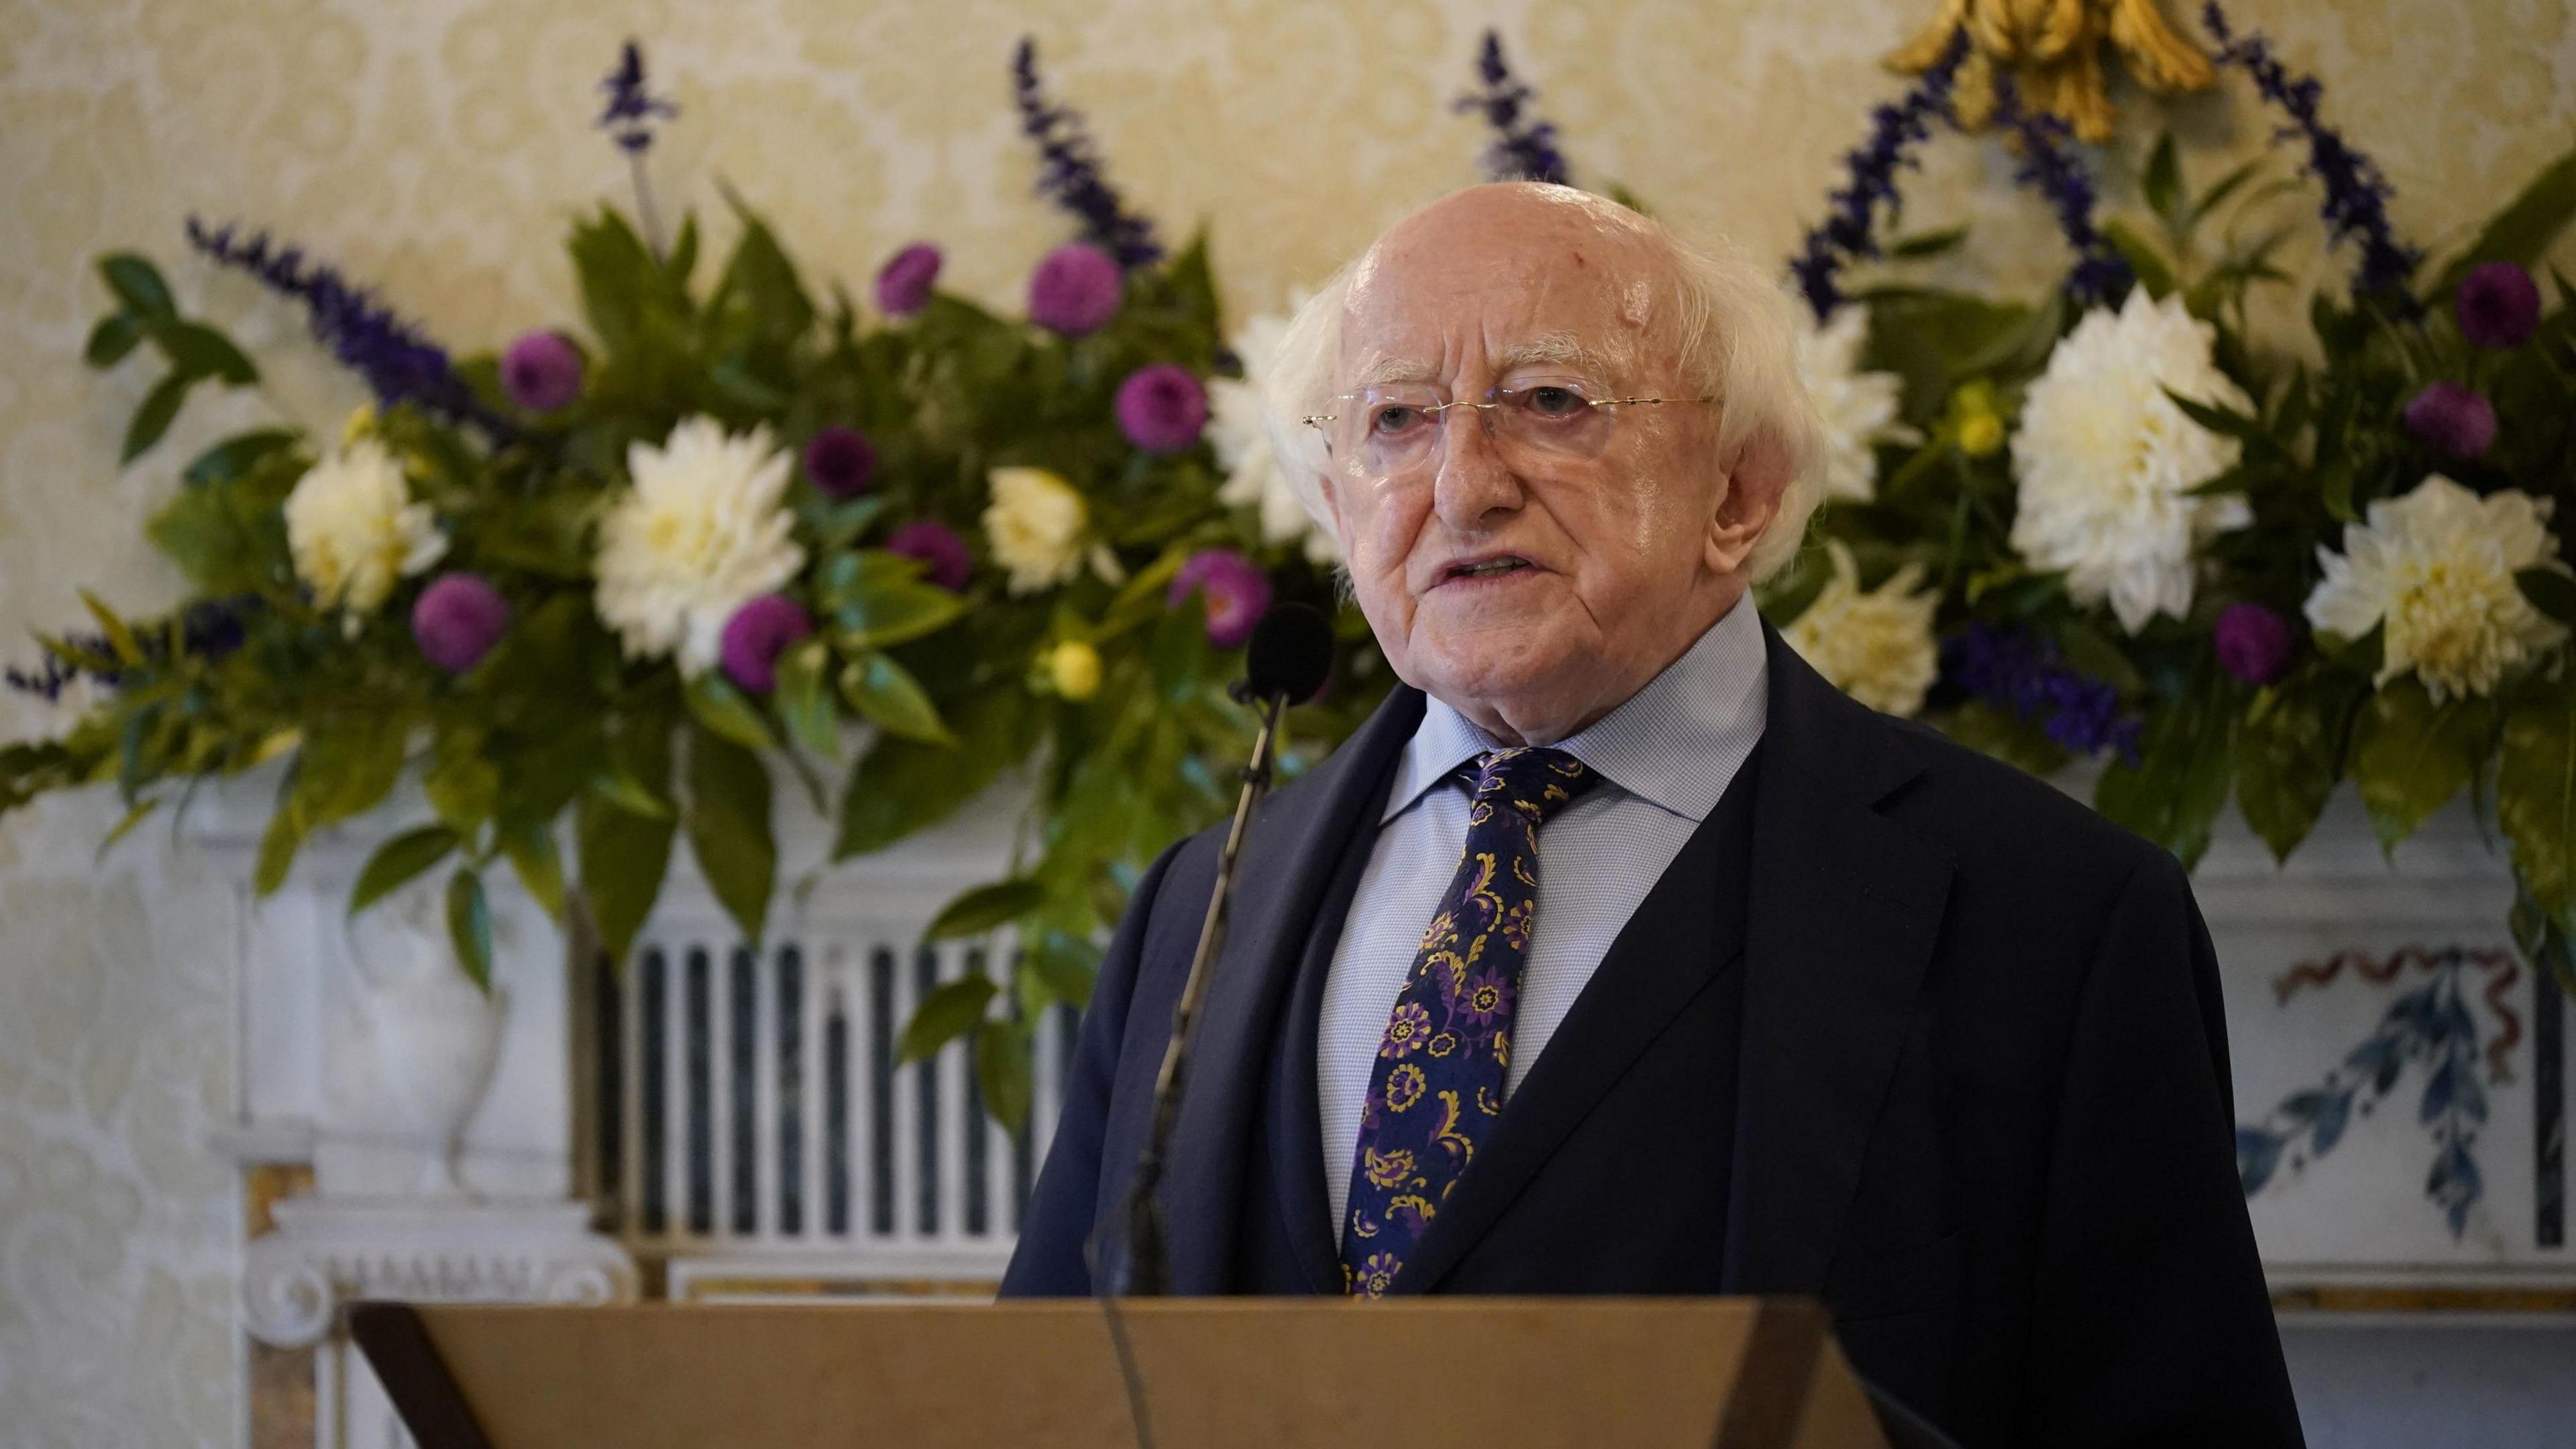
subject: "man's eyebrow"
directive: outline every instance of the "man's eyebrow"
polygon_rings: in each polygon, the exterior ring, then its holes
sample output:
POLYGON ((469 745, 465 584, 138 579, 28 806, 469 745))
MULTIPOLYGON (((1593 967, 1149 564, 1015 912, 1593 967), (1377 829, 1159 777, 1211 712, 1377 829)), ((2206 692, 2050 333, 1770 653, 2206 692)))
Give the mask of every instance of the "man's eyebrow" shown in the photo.
POLYGON ((1363 368, 1354 383, 1354 387, 1365 388, 1392 383, 1434 382, 1438 380, 1438 370, 1435 364, 1411 358, 1380 355, 1363 368))
POLYGON ((1598 350, 1583 343, 1570 333, 1556 332, 1542 335, 1504 349, 1496 360, 1497 371, 1507 372, 1532 364, 1546 364, 1565 367, 1604 377, 1611 371, 1610 360, 1598 350))

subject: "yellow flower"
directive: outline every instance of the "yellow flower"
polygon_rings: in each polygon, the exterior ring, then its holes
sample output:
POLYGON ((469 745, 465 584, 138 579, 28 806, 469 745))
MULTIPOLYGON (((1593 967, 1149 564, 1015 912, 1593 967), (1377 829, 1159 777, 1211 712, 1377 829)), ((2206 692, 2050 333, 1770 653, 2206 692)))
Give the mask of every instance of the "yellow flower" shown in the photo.
POLYGON ((1086 700, 1097 692, 1102 679, 1102 662, 1096 649, 1090 644, 1077 640, 1066 640, 1053 647, 1046 656, 1047 673, 1056 693, 1070 701, 1086 700))
POLYGON ((347 448, 374 431, 377 420, 377 411, 372 403, 362 403, 352 410, 345 421, 341 438, 341 446, 347 448))
POLYGON ((1917 591, 1924 573, 1921 563, 1907 565, 1873 591, 1860 590, 1856 565, 1848 549, 1837 540, 1826 544, 1834 574, 1818 597, 1782 633, 1785 640, 1834 685, 1871 708, 1904 717, 1917 713, 1937 672, 1937 648, 1931 625, 1940 600, 1937 589, 1917 591))
POLYGON ((1073 485, 1056 473, 1036 467, 1004 467, 991 470, 987 478, 993 500, 981 517, 994 559, 1008 572, 1008 591, 1013 594, 1033 593, 1074 579, 1086 558, 1082 538, 1088 522, 1086 503, 1073 485))
POLYGON ((311 586, 317 606, 346 609, 351 618, 376 610, 391 592, 400 577, 419 573, 442 556, 447 544, 428 505, 412 501, 403 468, 380 442, 368 437, 325 456, 299 480, 282 507, 290 551, 297 575, 311 586))

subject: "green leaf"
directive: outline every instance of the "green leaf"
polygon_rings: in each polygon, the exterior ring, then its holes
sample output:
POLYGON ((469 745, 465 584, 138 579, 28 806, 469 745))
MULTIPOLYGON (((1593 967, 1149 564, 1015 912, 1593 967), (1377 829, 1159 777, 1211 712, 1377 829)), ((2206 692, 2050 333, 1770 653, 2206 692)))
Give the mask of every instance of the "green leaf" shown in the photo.
POLYGON ((174 318, 176 309, 169 289, 157 269, 148 259, 134 253, 116 253, 101 257, 97 265, 109 289, 128 309, 146 319, 174 318))
POLYGON ((558 922, 563 918, 567 898, 561 854, 550 822, 525 820, 505 823, 496 832, 498 843, 525 890, 558 922))
POLYGON ((2204 192, 2192 207, 2185 223, 2186 227, 2196 225, 2256 175, 2266 159, 2259 155, 2235 168, 2204 192))
POLYGON ((839 675, 840 692, 852 709, 888 733, 937 745, 954 745, 955 739, 940 719, 937 710, 916 678, 890 657, 878 652, 848 662, 839 675))
POLYGON ((610 959, 623 962, 637 930, 648 916, 666 873, 678 821, 660 796, 669 789, 671 728, 667 718, 629 721, 616 740, 615 759, 606 777, 623 783, 603 791, 597 781, 576 805, 576 835, 583 899, 610 959), (633 809, 630 799, 660 805, 659 812, 633 809))
POLYGON ((992 981, 982 975, 971 975, 941 985, 926 996, 902 1030, 899 1043, 899 1062, 907 1064, 928 1058, 952 1040, 977 1027, 997 989, 992 981))
POLYGON ((2310 832, 2339 778, 2351 713, 2364 690, 2363 682, 2342 671, 2319 666, 2256 694, 2242 728, 2237 759, 2237 800, 2248 824, 2280 860, 2285 860, 2310 832))
POLYGON ((2149 722, 2136 767, 2118 760, 2106 769, 2097 786, 2095 805, 2106 815, 2167 848, 2189 867, 2207 847, 2214 819, 2226 800, 2234 775, 2238 716, 2231 690, 2214 682, 2212 670, 2204 663, 2191 692, 2166 704, 2149 722))
POLYGON ((819 638, 808 638, 791 647, 777 662, 774 702, 792 738, 812 752, 827 759, 837 758, 840 744, 837 712, 824 676, 829 664, 829 643, 819 638))
POLYGON ((1942 255, 1957 249, 1966 241, 1969 229, 1962 225, 1933 232, 1917 234, 1898 239, 1888 248, 1890 257, 1897 260, 1920 260, 1942 255))
POLYGON ((2576 150, 2572 150, 2547 165, 2510 204, 2492 218, 2474 244, 2446 265, 2429 294, 2437 301, 2448 296, 2472 268, 2489 261, 2511 261, 2528 268, 2536 265, 2571 217, 2576 217, 2576 150))
POLYGON ((1102 953, 1095 943, 1061 930, 1049 930, 1039 933, 1033 944, 1023 932, 1020 963, 1037 977, 1051 996, 1079 1009, 1087 1006, 1095 989, 1102 953))
POLYGON ((200 377, 213 376, 232 386, 251 385, 259 379, 256 367, 226 336, 205 324, 173 319, 155 324, 151 328, 155 341, 177 371, 200 377))
POLYGON ((974 1048, 979 1088, 989 1117, 1014 1134, 1026 1123, 1032 1092, 1032 1045, 1027 1036, 1008 1021, 987 1019, 978 1031, 974 1048))
POLYGON ((741 691, 716 670, 709 670, 690 682, 685 693, 689 710, 701 726, 746 749, 764 751, 776 749, 776 742, 760 714, 741 691))
POLYGON ((231 481, 240 477, 264 459, 297 443, 299 435, 291 430, 273 428, 256 430, 232 436, 212 446, 189 463, 183 475, 183 482, 193 489, 231 481))
POLYGON ((689 735, 689 787, 685 824, 694 857, 716 896, 756 950, 762 938, 766 912, 774 888, 777 852, 771 828, 771 782, 758 755, 702 724, 689 735))
POLYGON ((2371 815, 2383 849, 2389 852, 2474 779, 2485 753, 2493 711, 2485 700, 2462 698, 2435 705, 2421 684, 2410 676, 2396 680, 2378 691, 2358 717, 2349 770, 2371 815))
POLYGON ((164 436, 183 405, 188 392, 200 378, 196 374, 174 371, 159 382, 147 394, 130 421, 120 451, 120 466, 131 462, 149 449, 164 436))
POLYGON ((2532 692, 2505 716, 2496 782, 2496 813, 2499 824, 2512 845, 2515 868, 2525 890, 2543 911, 2557 921, 2576 920, 2576 689, 2564 682, 2532 692))
POLYGON ((2542 613, 2563 624, 2576 625, 2576 579, 2560 568, 2533 567, 2517 571, 2515 578, 2524 596, 2542 613))
POLYGON ((2183 189, 2176 146, 2171 131, 2159 134, 2142 174, 2142 192, 2145 200, 2172 232, 2179 234, 2188 226, 2188 220, 2183 203, 2183 189))
POLYGON ((291 766, 281 783, 278 803, 264 829, 257 853, 254 877, 255 893, 262 898, 275 892, 287 877, 293 860, 310 829, 304 820, 297 801, 297 780, 301 760, 291 766))
POLYGON ((726 196, 744 227, 708 305, 708 312, 722 335, 738 336, 772 350, 792 347, 812 326, 816 312, 792 264, 764 221, 727 188, 726 196))
POLYGON ((669 286, 664 270, 626 222, 612 211, 603 209, 597 218, 578 222, 567 246, 578 277, 585 316, 594 335, 611 355, 632 352, 642 340, 647 314, 658 295, 668 298, 669 286))
POLYGON ((1036 740, 1028 700, 1021 690, 996 688, 961 701, 951 721, 960 743, 954 748, 945 748, 888 734, 877 740, 850 775, 843 799, 834 854, 838 860, 879 850, 945 817, 986 788, 999 773, 1025 756, 1036 740))
POLYGON ((107 639, 118 661, 127 665, 140 665, 144 656, 128 625, 98 597, 86 589, 81 589, 79 596, 107 639))
POLYGON ((456 831, 444 825, 427 825, 399 834, 382 843, 370 856, 359 875, 349 900, 348 913, 354 915, 434 866, 454 851, 461 840, 456 831))
POLYGON ((492 930, 488 904, 478 875, 471 867, 460 867, 451 877, 446 896, 446 917, 450 938, 461 968, 479 988, 490 991, 492 963, 492 930))
POLYGON ((2200 402, 2165 388, 2166 395, 2191 420, 2211 432, 2240 439, 2255 439, 2264 436, 2258 420, 2217 406, 2200 402))
POLYGON ((103 370, 114 366, 130 353, 145 334, 144 320, 131 310, 119 310, 102 316, 87 338, 83 354, 85 362, 93 368, 103 370))
POLYGON ((1047 893, 1043 885, 1031 878, 1012 878, 979 886, 961 893, 942 908, 925 931, 925 940, 937 940, 985 934, 1019 918, 1045 901, 1047 893))
POLYGON ((403 767, 410 716, 390 707, 361 714, 343 714, 321 718, 308 727, 297 765, 297 799, 308 825, 316 828, 350 818, 376 805, 391 791, 403 767))
POLYGON ((819 601, 834 618, 842 648, 853 654, 886 647, 931 633, 952 621, 964 611, 965 599, 918 578, 919 562, 874 549, 839 555, 825 567, 819 601))
POLYGON ((591 779, 590 788, 599 798, 627 812, 651 820, 675 820, 675 813, 669 801, 659 796, 621 768, 613 765, 591 779))
POLYGON ((2174 292, 2177 280, 2171 266, 2156 247, 2123 223, 2112 219, 2101 224, 2101 232, 2127 262, 2140 283, 2146 287, 2150 296, 2160 299, 2174 292))
POLYGON ((2106 682, 2123 695, 2135 695, 2144 689, 2144 681, 2126 653, 2095 627, 2078 619, 2069 619, 2060 623, 2054 633, 2068 664, 2080 672, 2106 682))
POLYGON ((486 736, 479 729, 441 737, 434 759, 422 775, 424 794, 439 818, 460 833, 471 834, 493 815, 499 804, 502 782, 499 768, 485 752, 486 736))

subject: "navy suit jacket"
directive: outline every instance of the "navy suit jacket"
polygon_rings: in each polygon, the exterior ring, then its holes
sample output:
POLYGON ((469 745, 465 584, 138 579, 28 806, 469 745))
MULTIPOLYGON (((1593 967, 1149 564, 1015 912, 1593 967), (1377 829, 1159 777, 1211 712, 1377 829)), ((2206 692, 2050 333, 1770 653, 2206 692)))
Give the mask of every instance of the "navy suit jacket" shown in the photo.
MULTIPOLYGON (((2301 1435, 2232 1157, 2233 1109, 2215 958, 2179 864, 2040 781, 1846 699, 1766 628, 1771 701, 1756 764, 1639 908, 1396 1284, 1396 1292, 1710 1292, 1820 1296, 1858 1370, 1968 1445, 2297 1445, 2301 1435), (1719 1173, 1701 1168, 1716 1111, 1732 1119, 1719 1173), (1742 845, 1723 850, 1732 805, 1742 845)), ((1296 987, 1330 965, 1316 922, 1339 908, 1423 699, 1402 688, 1330 759, 1265 803, 1247 834, 1228 942, 1214 968, 1163 1184, 1175 1292, 1339 1291, 1331 1227, 1300 1155, 1315 1156, 1312 1027, 1296 987)), ((1002 1289, 1007 1296, 1091 1294, 1085 1242, 1118 1212, 1143 1144, 1154 1078, 1214 878, 1218 831, 1169 849, 1144 876, 1106 958, 1081 1035, 1062 1114, 1002 1289)))

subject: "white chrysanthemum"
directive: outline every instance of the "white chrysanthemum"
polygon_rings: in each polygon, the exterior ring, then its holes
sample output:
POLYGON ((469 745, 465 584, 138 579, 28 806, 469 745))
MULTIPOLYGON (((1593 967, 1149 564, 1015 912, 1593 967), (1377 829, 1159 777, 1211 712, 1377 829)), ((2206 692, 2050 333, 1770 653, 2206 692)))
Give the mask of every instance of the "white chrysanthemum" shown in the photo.
POLYGON ((1918 431, 1897 422, 1903 378, 1893 373, 1860 371, 1859 355, 1866 338, 1868 319, 1865 308, 1845 305, 1821 328, 1812 322, 1812 312, 1802 303, 1796 307, 1798 371, 1823 423, 1822 477, 1826 498, 1867 501, 1875 495, 1876 475, 1875 441, 1914 442, 1920 439, 1918 431))
POLYGON ((2315 628, 2357 641, 2385 623, 2380 685, 2412 669, 2436 702, 2453 695, 2488 694, 2511 671, 2565 639, 2566 630, 2533 607, 2514 580, 2518 569, 2563 566, 2547 525, 2553 502, 2510 489, 2482 498, 2441 474, 2433 474, 2404 496, 2370 504, 2364 523, 2346 525, 2343 555, 2319 548, 2324 577, 2305 602, 2305 613, 2315 628))
POLYGON ((1826 543, 1834 574, 1813 602, 1781 632, 1783 638, 1827 680, 1863 704, 1891 715, 1910 716, 1918 712, 1937 672, 1937 650, 1932 623, 1941 598, 1937 589, 1920 590, 1925 568, 1919 563, 1906 565, 1874 590, 1862 591, 1852 554, 1837 540, 1826 543))
POLYGON ((2249 411, 2248 398, 2212 361, 2213 327, 2189 314, 2178 295, 2157 303, 2141 285, 2117 314, 2096 307, 2057 345, 2042 376, 2029 388, 2011 447, 2019 487, 2012 545, 2036 569, 2065 571, 2068 593, 2081 603, 2108 603, 2126 631, 2135 634, 2159 611, 2178 618, 2188 613, 2195 584, 2195 551, 2213 535, 2251 521, 2241 497, 2192 497, 2190 491, 2236 465, 2240 444, 2193 423, 2165 391, 2202 403, 2249 411))
POLYGON ((373 611, 385 601, 400 577, 419 573, 442 556, 448 544, 427 504, 413 502, 402 466, 379 440, 365 437, 326 455, 298 481, 282 508, 295 573, 311 587, 318 606, 344 608, 352 617, 373 611))
MULTIPOLYGON (((1340 559, 1340 548, 1329 532, 1316 524, 1267 441, 1260 388, 1287 325, 1285 317, 1265 316, 1249 320, 1230 342, 1246 373, 1242 379, 1213 378, 1208 385, 1211 412, 1209 434, 1226 477, 1216 493, 1220 503, 1256 508, 1264 542, 1275 544, 1301 542, 1307 558, 1326 565, 1340 559)), ((1292 309, 1304 303, 1303 295, 1291 298, 1292 309)))
POLYGON ((1007 590, 1014 595, 1032 593, 1073 580, 1086 557, 1083 536, 1088 520, 1086 503, 1074 486, 1053 471, 1034 467, 1002 467, 991 470, 987 478, 993 500, 981 517, 994 559, 1008 572, 1007 590))
POLYGON ((792 537, 793 517, 783 503, 793 460, 777 448, 766 427, 730 436, 715 419, 701 415, 679 422, 659 449, 641 442, 630 445, 627 462, 633 485, 616 501, 602 524, 597 564, 597 613, 618 634, 628 657, 676 655, 683 674, 696 676, 718 663, 723 627, 744 603, 785 586, 804 564, 804 550, 792 537))

